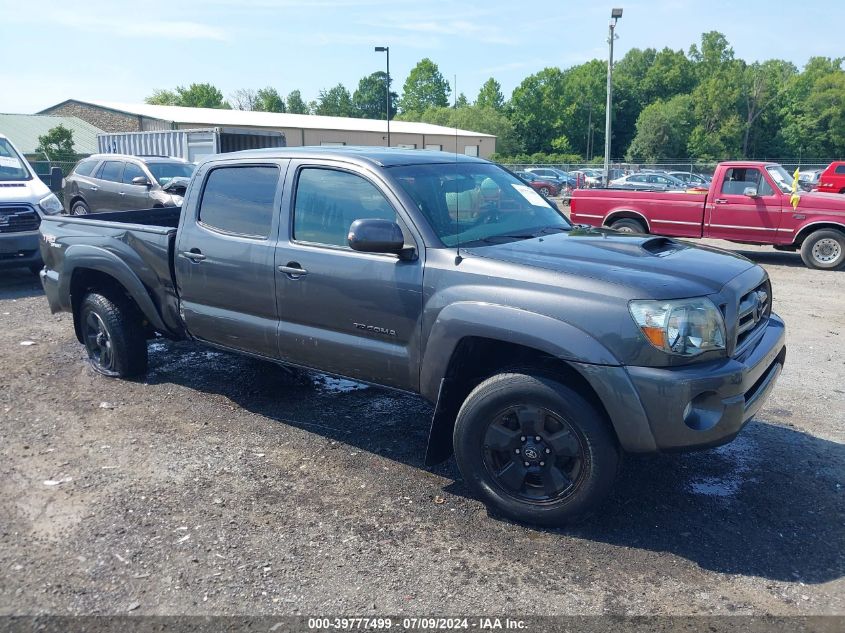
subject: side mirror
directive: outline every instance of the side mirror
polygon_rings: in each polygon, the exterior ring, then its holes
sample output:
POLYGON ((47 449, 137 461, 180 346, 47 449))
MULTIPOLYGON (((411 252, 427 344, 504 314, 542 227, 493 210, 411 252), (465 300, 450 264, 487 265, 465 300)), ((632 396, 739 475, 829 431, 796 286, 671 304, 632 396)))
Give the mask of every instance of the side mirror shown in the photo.
POLYGON ((144 186, 151 186, 150 181, 146 177, 142 176, 138 176, 133 178, 131 182, 133 185, 144 186))
POLYGON ((404 236, 398 224, 390 220, 366 218, 356 220, 351 224, 348 234, 348 244, 353 250, 371 253, 390 253, 398 255, 403 255, 405 251, 404 236))
POLYGON ((744 190, 744 195, 749 197, 754 198, 758 197, 758 191, 756 187, 746 187, 744 190))
POLYGON ((63 173, 61 167, 52 167, 50 171, 49 186, 49 190, 56 192, 61 190, 63 186, 63 173))

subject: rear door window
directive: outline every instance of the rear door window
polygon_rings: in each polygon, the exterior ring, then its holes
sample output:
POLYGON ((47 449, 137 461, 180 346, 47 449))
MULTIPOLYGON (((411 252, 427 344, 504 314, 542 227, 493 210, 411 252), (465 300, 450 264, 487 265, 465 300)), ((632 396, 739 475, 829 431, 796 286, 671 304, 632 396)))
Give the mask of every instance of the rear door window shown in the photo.
POLYGON ((73 173, 76 175, 86 176, 90 176, 97 165, 99 161, 95 160, 84 160, 77 165, 73 173))
POLYGON ((106 161, 100 171, 99 178, 103 180, 115 182, 121 182, 122 173, 124 168, 124 163, 121 161, 106 161))
POLYGON ((198 221, 207 227, 231 234, 262 239, 269 236, 274 214, 276 193, 279 180, 279 169, 274 165, 263 166, 243 166, 219 167, 211 170, 206 180, 200 204, 198 221))

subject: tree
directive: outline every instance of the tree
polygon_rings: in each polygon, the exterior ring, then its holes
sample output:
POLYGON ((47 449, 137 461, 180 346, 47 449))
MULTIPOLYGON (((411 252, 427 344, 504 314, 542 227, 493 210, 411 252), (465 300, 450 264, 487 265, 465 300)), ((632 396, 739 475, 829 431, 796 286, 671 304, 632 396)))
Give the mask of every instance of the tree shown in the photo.
POLYGON ((55 161, 72 161, 77 157, 74 148, 73 134, 71 130, 60 124, 48 130, 46 134, 38 137, 39 143, 35 151, 44 154, 48 160, 55 161))
POLYGON ((285 103, 281 96, 275 88, 267 87, 256 90, 256 103, 254 109, 258 111, 282 113, 286 112, 286 108, 285 103))
POLYGON ((498 81, 491 77, 482 85, 475 103, 476 106, 492 108, 496 110, 502 110, 504 106, 504 97, 501 91, 501 86, 498 81))
POLYGON ((692 101, 690 95, 677 95, 668 101, 659 100, 645 107, 638 117, 636 125, 636 134, 627 152, 626 159, 632 162, 641 162, 652 163, 667 159, 679 158, 686 155, 690 132, 692 128, 692 101))
POLYGON ((347 117, 353 116, 353 111, 352 98, 349 92, 341 83, 326 91, 322 89, 319 93, 316 107, 314 110, 314 114, 326 116, 347 117))
POLYGON ((287 97, 286 103, 287 111, 293 114, 309 114, 310 112, 308 106, 303 99, 299 90, 292 90, 287 97))
POLYGON ((230 109, 229 103, 224 100, 222 92, 210 83, 192 83, 188 87, 178 86, 175 91, 165 90, 157 90, 145 100, 147 103, 159 105, 173 105, 187 107, 230 109))
MULTIPOLYGON (((503 112, 487 107, 471 106, 469 105, 461 108, 443 107, 430 107, 417 118, 420 121, 442 126, 496 135, 497 141, 496 145, 497 153, 506 156, 516 154, 522 151, 522 147, 511 122, 503 112)), ((404 118, 405 114, 399 117, 404 118)))
POLYGON ((742 151, 742 157, 750 158, 750 141, 760 118, 774 108, 781 99, 787 88, 789 81, 797 72, 796 68, 791 63, 780 60, 769 60, 763 63, 756 62, 744 69, 742 90, 744 99, 745 118, 742 151))
POLYGON ((691 133, 688 149, 689 155, 709 160, 722 160, 738 158, 742 153, 742 138, 744 126, 740 113, 742 98, 743 67, 741 62, 732 61, 701 82, 692 94, 694 118, 697 122, 691 133))
POLYGON ((526 78, 513 92, 511 100, 510 119, 518 136, 522 141, 524 151, 531 153, 542 151, 548 152, 551 148, 551 140, 560 136, 561 121, 565 107, 563 96, 565 80, 563 72, 557 68, 547 68, 526 78))
POLYGON ((463 92, 458 95, 453 108, 464 108, 470 105, 465 94, 463 92))
POLYGON ((230 95, 233 109, 245 111, 252 111, 256 109, 257 95, 256 91, 253 89, 239 89, 230 95))
POLYGON ((438 66, 430 59, 424 58, 411 70, 404 84, 402 97, 399 103, 402 113, 415 113, 420 114, 430 107, 448 107, 451 89, 448 83, 440 72, 438 66))
MULTIPOLYGON (((387 104, 387 89, 386 85, 387 75, 384 71, 378 71, 360 79, 358 86, 353 95, 352 99, 354 110, 353 116, 369 119, 385 119, 387 104)), ((390 119, 396 117, 398 94, 390 90, 390 119)))

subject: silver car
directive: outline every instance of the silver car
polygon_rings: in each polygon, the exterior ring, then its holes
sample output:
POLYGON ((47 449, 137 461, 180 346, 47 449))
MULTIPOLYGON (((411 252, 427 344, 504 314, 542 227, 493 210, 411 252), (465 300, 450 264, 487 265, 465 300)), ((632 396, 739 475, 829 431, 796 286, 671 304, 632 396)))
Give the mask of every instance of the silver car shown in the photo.
POLYGON ((682 181, 674 177, 667 174, 649 173, 635 173, 612 180, 609 184, 610 188, 638 190, 660 190, 685 189, 689 186, 682 181))

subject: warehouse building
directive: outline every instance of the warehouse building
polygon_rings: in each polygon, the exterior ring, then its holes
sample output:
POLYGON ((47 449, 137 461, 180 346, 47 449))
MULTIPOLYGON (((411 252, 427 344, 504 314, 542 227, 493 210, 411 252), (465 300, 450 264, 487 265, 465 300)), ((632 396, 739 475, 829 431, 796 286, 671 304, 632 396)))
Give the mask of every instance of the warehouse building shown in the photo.
MULTIPOLYGON (((275 131, 284 132, 288 146, 336 146, 349 145, 382 146, 387 145, 386 122, 381 120, 233 110, 75 100, 71 99, 43 110, 39 114, 71 116, 77 117, 107 132, 128 132, 219 127, 275 131)), ((412 149, 438 150, 488 158, 495 152, 496 137, 492 135, 417 122, 390 121, 391 146, 412 149)))

